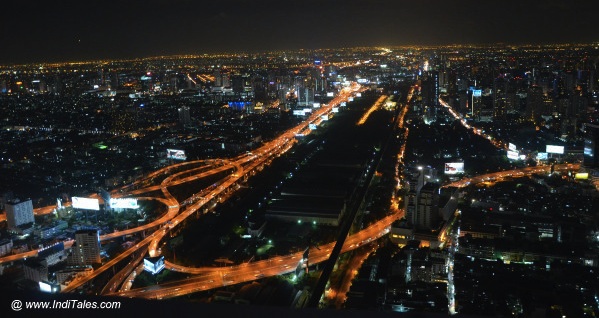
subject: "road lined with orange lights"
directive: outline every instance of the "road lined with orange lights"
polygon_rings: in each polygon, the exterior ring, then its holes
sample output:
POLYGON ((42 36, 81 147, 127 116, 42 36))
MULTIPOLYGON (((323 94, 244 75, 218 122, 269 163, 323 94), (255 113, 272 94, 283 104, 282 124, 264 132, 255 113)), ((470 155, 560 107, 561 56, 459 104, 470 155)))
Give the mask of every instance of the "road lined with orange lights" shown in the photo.
POLYGON ((356 125, 360 126, 364 124, 372 113, 377 110, 380 109, 382 104, 388 97, 387 95, 381 95, 375 102, 359 120, 356 125))
MULTIPOLYGON (((169 212, 158 222, 153 222, 153 226, 168 225, 163 226, 136 245, 103 265, 90 275, 76 279, 62 291, 67 292, 71 291, 81 286, 147 244, 149 245, 149 256, 158 256, 160 251, 157 245, 169 231, 182 221, 199 210, 206 204, 225 191, 229 191, 236 183, 240 179, 255 173, 255 169, 264 164, 274 156, 278 156, 290 149, 296 141, 294 137, 316 119, 320 118, 323 114, 331 112, 332 108, 349 98, 355 91, 359 91, 361 87, 354 83, 351 88, 346 88, 328 104, 313 112, 307 120, 282 134, 275 139, 254 150, 249 154, 238 156, 232 164, 237 168, 234 173, 225 177, 220 183, 205 196, 195 203, 189 206, 183 213, 179 214, 179 204, 168 190, 169 185, 176 177, 171 176, 162 181, 160 188, 169 207, 169 212)), ((108 234, 112 238, 122 236, 125 231, 108 234)), ((169 169, 165 168, 150 175, 155 176, 169 169)), ((230 168, 225 165, 215 169, 225 170, 230 168)), ((182 179, 189 181, 190 177, 182 179)), ((138 229, 134 227, 131 231, 138 229)))
MULTIPOLYGON (((264 277, 286 274, 294 271, 303 256, 303 251, 283 256, 279 256, 260 261, 227 267, 208 267, 198 268, 193 271, 186 267, 179 267, 187 273, 200 275, 186 279, 162 284, 146 288, 139 288, 112 294, 127 297, 137 297, 157 299, 170 298, 196 292, 258 279, 264 277)), ((397 211, 364 229, 348 237, 342 249, 343 253, 353 250, 363 245, 371 242, 387 234, 392 223, 403 215, 403 211, 397 211)), ((324 262, 328 259, 335 242, 331 242, 310 250, 308 263, 312 264, 324 262)), ((170 264, 165 266, 169 269, 176 265, 170 264)))
MULTIPOLYGON (((509 170, 490 173, 468 178, 464 178, 458 181, 442 186, 443 187, 459 187, 457 188, 465 187, 471 184, 475 184, 488 181, 499 181, 505 178, 515 178, 537 173, 550 173, 552 168, 551 166, 547 165, 545 166, 528 167, 517 169, 509 170)), ((557 172, 568 171, 576 171, 580 169, 580 164, 556 164, 553 169, 557 172)))

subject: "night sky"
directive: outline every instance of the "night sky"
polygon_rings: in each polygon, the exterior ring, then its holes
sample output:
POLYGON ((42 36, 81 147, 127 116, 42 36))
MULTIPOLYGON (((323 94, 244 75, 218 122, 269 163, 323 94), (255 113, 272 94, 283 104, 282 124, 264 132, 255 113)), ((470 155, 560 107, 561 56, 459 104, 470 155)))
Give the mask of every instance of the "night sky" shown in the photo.
POLYGON ((599 0, 430 0, 418 1, 408 0, 215 0, 210 2, 203 0, 37 0, 23 1, 11 0, 0 3, 0 64, 6 64, 30 62, 83 60, 101 58, 124 58, 153 56, 167 54, 193 54, 217 52, 256 52, 277 49, 324 48, 420 44, 487 43, 554 43, 599 41, 599 0))

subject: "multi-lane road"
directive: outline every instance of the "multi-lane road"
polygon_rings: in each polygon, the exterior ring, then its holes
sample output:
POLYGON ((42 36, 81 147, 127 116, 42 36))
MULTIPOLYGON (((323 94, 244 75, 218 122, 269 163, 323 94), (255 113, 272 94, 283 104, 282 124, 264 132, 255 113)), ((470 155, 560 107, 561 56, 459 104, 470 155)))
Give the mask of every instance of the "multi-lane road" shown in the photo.
MULTIPOLYGON (((223 159, 187 162, 172 165, 156 171, 127 187, 113 192, 114 196, 131 196, 160 190, 165 198, 151 197, 142 197, 137 199, 147 199, 156 200, 168 207, 167 212, 155 221, 135 228, 102 235, 100 239, 104 241, 143 231, 155 230, 140 242, 104 264, 90 275, 78 278, 71 282, 63 291, 68 292, 81 286, 136 252, 148 246, 149 254, 154 256, 159 254, 158 246, 161 239, 172 229, 189 216, 199 211, 209 204, 214 205, 219 196, 235 190, 236 183, 241 179, 255 173, 257 168, 266 164, 274 157, 280 155, 290 149, 296 141, 295 136, 305 132, 309 124, 321 119, 323 115, 330 113, 333 107, 337 106, 357 92, 365 90, 355 83, 351 87, 345 88, 328 104, 314 110, 310 116, 300 124, 285 132, 275 139, 254 150, 249 154, 241 155, 231 160, 223 159), (173 197, 167 188, 219 173, 227 175, 217 183, 219 185, 211 189, 182 212, 180 203, 173 197), (151 182, 159 176, 167 176, 157 185, 142 187, 146 184, 151 182), (212 164, 211 169, 206 169, 204 164, 212 164), (180 171, 188 167, 189 169, 180 171)), ((37 255, 37 250, 0 258, 0 263, 13 261, 37 255)), ((119 280, 125 279, 127 271, 120 271, 119 280)), ((107 290, 111 291, 117 289, 114 280, 107 290)), ((53 211, 56 207, 46 207, 43 211, 47 213, 53 211)), ((70 246, 74 243, 70 241, 66 244, 70 246)))
MULTIPOLYGON (((96 269, 91 275, 80 277, 71 282, 63 292, 73 291, 132 255, 134 257, 106 286, 103 293, 132 297, 157 298, 170 298, 190 293, 286 273, 294 271, 301 259, 303 253, 297 253, 245 264, 219 268, 211 267, 198 268, 186 267, 166 262, 166 267, 171 270, 198 275, 187 279, 142 289, 128 290, 131 285, 129 281, 140 268, 139 263, 146 251, 152 256, 160 255, 159 244, 166 234, 191 215, 205 211, 214 206, 219 199, 229 195, 235 191, 239 181, 255 173, 258 168, 269 163, 273 158, 282 154, 291 148, 296 142, 295 135, 309 133, 309 124, 319 122, 322 117, 357 92, 365 90, 357 84, 343 90, 328 104, 314 110, 310 116, 300 124, 288 130, 275 139, 248 153, 231 159, 216 159, 201 161, 184 162, 166 167, 147 175, 130 186, 113 192, 113 196, 137 196, 138 199, 159 201, 167 207, 167 211, 155 221, 135 228, 102 235, 100 239, 104 241, 143 231, 153 231, 141 241, 96 269), (199 191, 194 201, 182 209, 182 203, 178 202, 169 191, 169 187, 178 185, 221 173, 222 178, 215 186, 199 191), (164 198, 139 196, 160 190, 164 198), (159 184, 147 185, 164 176, 159 184), (124 280, 125 286, 118 291, 124 280)), ((391 223, 403 215, 403 211, 395 210, 393 214, 348 237, 341 251, 346 252, 378 238, 388 233, 391 223)), ((488 174, 458 181, 447 186, 462 187, 469 184, 539 172, 547 172, 550 167, 531 167, 527 168, 488 174)), ((331 250, 335 243, 333 242, 310 250, 309 264, 323 262, 329 258, 331 250)), ((37 250, 0 258, 0 263, 10 262, 37 255, 37 250)), ((36 210, 36 214, 44 214, 52 212, 55 206, 36 210)), ((577 164, 576 165, 556 166, 556 170, 569 169, 574 170, 578 169, 577 164)), ((66 241, 65 247, 71 247, 74 241, 66 241)))

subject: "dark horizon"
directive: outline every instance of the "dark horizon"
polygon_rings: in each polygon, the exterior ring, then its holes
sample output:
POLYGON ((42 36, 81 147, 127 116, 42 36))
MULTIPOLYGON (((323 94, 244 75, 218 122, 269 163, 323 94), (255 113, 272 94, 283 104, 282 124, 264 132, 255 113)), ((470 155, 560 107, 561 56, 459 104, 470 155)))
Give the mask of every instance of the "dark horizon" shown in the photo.
POLYGON ((3 45, 0 55, 0 65, 14 64, 135 58, 156 56, 232 52, 257 52, 284 50, 352 47, 423 45, 480 44, 504 43, 517 45, 531 43, 591 43, 599 40, 594 32, 599 26, 599 20, 595 18, 599 5, 596 1, 582 0, 575 1, 553 0, 541 2, 526 0, 508 0, 501 3, 481 3, 474 0, 438 1, 434 0, 414 1, 379 0, 369 1, 347 0, 258 1, 234 0, 206 3, 191 0, 107 1, 33 1, 27 2, 11 2, 4 4, 0 17, 0 41, 3 45))

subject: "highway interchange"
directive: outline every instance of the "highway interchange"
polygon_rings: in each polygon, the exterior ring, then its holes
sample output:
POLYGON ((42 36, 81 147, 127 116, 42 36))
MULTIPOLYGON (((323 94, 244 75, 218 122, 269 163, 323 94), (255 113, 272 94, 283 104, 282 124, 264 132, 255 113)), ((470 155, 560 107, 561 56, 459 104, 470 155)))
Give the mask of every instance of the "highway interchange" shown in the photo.
MULTIPOLYGON (((106 241, 143 231, 147 233, 144 239, 120 254, 106 262, 90 275, 74 279, 62 292, 71 292, 84 285, 115 265, 128 258, 129 262, 124 268, 114 275, 102 291, 102 294, 157 299, 170 298, 196 292, 254 280, 264 277, 294 272, 304 253, 299 252, 249 263, 223 267, 186 267, 166 261, 165 266, 170 270, 194 275, 189 278, 146 288, 130 289, 132 279, 141 272, 144 255, 156 256, 160 255, 160 242, 174 228, 188 217, 197 213, 205 213, 219 202, 225 199, 239 188, 239 182, 254 174, 270 162, 274 157, 279 156, 289 150, 296 142, 295 136, 310 133, 309 124, 320 124, 323 115, 328 115, 334 108, 365 89, 355 83, 340 92, 330 103, 319 108, 315 108, 305 121, 283 133, 275 139, 248 153, 229 159, 215 159, 184 162, 166 167, 147 175, 126 188, 118 189, 112 192, 113 197, 135 197, 139 200, 155 200, 166 206, 166 213, 152 222, 130 229, 104 234, 100 237, 100 241, 106 241), (169 191, 170 187, 214 175, 224 176, 216 184, 197 193, 192 201, 178 202, 169 191), (160 191, 164 197, 144 196, 146 193, 160 191), (166 177, 158 184, 153 183, 162 176, 166 177)), ((392 223, 403 216, 403 209, 394 208, 388 216, 362 230, 347 237, 341 252, 350 251, 379 238, 387 234, 392 223)), ((535 173, 550 172, 551 166, 539 166, 492 173, 464 179, 444 186, 461 187, 474 183, 499 180, 509 177, 518 177, 535 173)), ((335 241, 310 250, 308 264, 314 264, 327 260, 335 241)), ((28 252, 2 257, 0 263, 7 263, 37 255, 37 249, 28 252)), ((555 165, 555 171, 566 170, 579 170, 579 164, 555 165)), ((34 210, 36 215, 52 213, 56 207, 52 206, 34 210)), ((65 241, 65 249, 73 246, 73 241, 65 241)))

